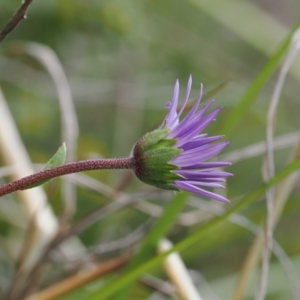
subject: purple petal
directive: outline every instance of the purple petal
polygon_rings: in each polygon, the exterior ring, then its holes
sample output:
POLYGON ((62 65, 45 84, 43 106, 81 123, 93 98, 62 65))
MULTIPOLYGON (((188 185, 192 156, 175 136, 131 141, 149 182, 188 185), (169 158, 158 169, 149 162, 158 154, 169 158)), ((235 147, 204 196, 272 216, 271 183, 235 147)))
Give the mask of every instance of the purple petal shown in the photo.
POLYGON ((182 167, 182 170, 187 170, 192 169, 190 170, 198 169, 202 169, 217 168, 229 166, 233 165, 232 164, 228 162, 202 162, 204 163, 199 163, 190 165, 188 166, 182 167))
POLYGON ((200 84, 200 88, 199 91, 198 96, 194 105, 191 110, 188 114, 187 117, 190 115, 193 115, 197 110, 199 106, 201 101, 203 88, 202 84, 200 84))
POLYGON ((212 105, 214 101, 212 100, 209 102, 195 114, 190 115, 190 113, 175 127, 172 130, 169 135, 170 138, 175 138, 183 131, 184 131, 191 126, 198 123, 201 119, 201 118, 206 111, 212 105))
POLYGON ((205 144, 198 147, 183 151, 180 155, 182 158, 187 157, 188 157, 205 153, 208 151, 212 151, 210 150, 218 146, 227 142, 220 142, 222 143, 210 144, 205 144))
POLYGON ((178 118, 181 115, 184 110, 185 107, 189 98, 190 93, 191 89, 192 81, 192 76, 190 75, 187 85, 185 99, 183 104, 178 114, 178 118))
POLYGON ((187 182, 186 181, 196 180, 200 180, 204 182, 225 182, 225 179, 221 178, 211 177, 204 177, 202 178, 198 178, 184 179, 184 178, 179 180, 183 181, 187 182))
POLYGON ((172 104, 171 102, 167 102, 165 105, 165 109, 166 108, 169 110, 171 108, 172 104))
POLYGON ((219 171, 212 170, 206 171, 192 171, 180 170, 176 170, 175 173, 188 179, 192 179, 207 178, 227 177, 231 177, 232 175, 231 173, 219 171))
POLYGON ((195 181, 190 180, 186 180, 183 182, 188 183, 195 186, 204 186, 212 188, 220 189, 224 189, 224 185, 223 185, 219 183, 214 182, 200 181, 199 180, 195 181))
MULTIPOLYGON (((170 160, 170 163, 175 165, 181 168, 184 167, 199 163, 200 162, 207 160, 220 153, 228 144, 228 142, 225 142, 214 145, 211 145, 205 149, 206 150, 202 152, 197 154, 198 153, 193 153, 192 150, 185 151, 176 157, 170 160), (190 152, 188 153, 185 152, 190 152)), ((204 147, 207 145, 203 146, 204 147)))
POLYGON ((191 141, 181 146, 181 150, 182 149, 186 151, 193 148, 197 148, 203 145, 214 142, 223 138, 223 136, 219 136, 204 138, 197 136, 199 137, 195 138, 191 141))
POLYGON ((226 177, 232 176, 232 174, 216 170, 216 168, 232 165, 227 162, 205 162, 209 159, 218 154, 228 145, 228 142, 213 143, 223 138, 222 136, 206 137, 206 134, 200 134, 215 118, 221 109, 221 107, 205 115, 210 106, 212 105, 213 101, 210 101, 200 109, 198 110, 201 100, 203 87, 201 86, 196 100, 192 108, 181 121, 179 119, 185 108, 189 99, 192 82, 192 78, 190 75, 187 85, 185 96, 182 107, 178 113, 177 112, 179 93, 179 84, 177 80, 174 88, 172 100, 166 106, 169 110, 162 127, 169 129, 168 138, 177 140, 174 147, 181 148, 182 152, 168 162, 178 167, 178 169, 174 168, 173 173, 179 175, 180 178, 173 183, 178 189, 185 190, 203 197, 223 202, 230 202, 224 197, 209 191, 204 190, 200 187, 219 188, 223 188, 222 182, 224 182, 226 177))
POLYGON ((198 96, 194 105, 190 111, 186 116, 185 118, 189 118, 195 114, 200 104, 202 96, 202 92, 203 88, 202 84, 200 84, 200 89, 198 95, 198 96))
POLYGON ((176 146, 179 147, 187 142, 192 138, 198 134, 212 122, 220 111, 222 109, 220 108, 219 108, 214 111, 206 116, 201 120, 197 123, 192 125, 192 126, 185 128, 187 129, 176 136, 177 140, 176 146))
POLYGON ((214 193, 207 191, 188 183, 180 181, 176 181, 175 184, 175 185, 178 189, 187 191, 203 197, 219 201, 224 202, 230 202, 229 200, 224 197, 214 193))
POLYGON ((177 116, 177 111, 176 113, 178 103, 179 89, 179 84, 178 79, 175 84, 174 91, 173 90, 173 95, 170 108, 168 113, 165 119, 165 123, 167 127, 167 128, 171 128, 172 123, 176 120, 177 116))
POLYGON ((190 181, 185 181, 183 182, 188 183, 195 186, 203 186, 213 188, 224 188, 224 186, 218 183, 209 182, 201 181, 194 181, 188 180, 190 181))

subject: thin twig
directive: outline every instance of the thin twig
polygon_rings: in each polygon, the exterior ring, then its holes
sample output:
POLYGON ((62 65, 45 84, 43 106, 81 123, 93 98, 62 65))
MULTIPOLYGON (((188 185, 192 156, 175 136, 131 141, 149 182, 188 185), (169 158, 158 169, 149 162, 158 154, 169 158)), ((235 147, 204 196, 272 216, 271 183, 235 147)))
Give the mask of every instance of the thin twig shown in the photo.
MULTIPOLYGON (((264 174, 265 172, 264 180, 268 181, 275 176, 274 154, 273 143, 274 124, 276 115, 277 108, 279 101, 282 88, 287 74, 298 51, 300 47, 300 29, 294 33, 294 34, 288 51, 279 73, 278 81, 277 81, 271 101, 268 113, 267 119, 266 142, 267 151, 266 152, 265 167, 264 174)), ((272 250, 273 230, 273 212, 275 188, 271 188, 266 192, 267 214, 265 229, 266 236, 263 249, 262 247, 262 268, 258 291, 257 290, 256 300, 261 300, 265 299, 267 284, 269 264, 269 255, 272 250)))
MULTIPOLYGON (((273 253, 280 263, 285 273, 289 283, 292 297, 295 300, 300 299, 300 287, 298 283, 299 281, 296 269, 290 259, 286 253, 277 241, 273 237, 273 246, 274 244, 273 253)), ((262 238, 262 228, 244 216, 236 213, 229 217, 228 221, 237 225, 244 228, 258 237, 262 238)), ((190 199, 188 202, 188 204, 201 210, 206 213, 210 213, 218 216, 222 215, 226 210, 220 205, 215 203, 196 200, 190 199)), ((242 296, 238 297, 234 297, 234 299, 242 299, 242 296)), ((260 246, 256 252, 259 253, 260 246)))
POLYGON ((148 219, 142 224, 134 230, 129 234, 117 240, 112 241, 105 243, 101 243, 100 245, 90 249, 90 255, 96 256, 100 256, 106 253, 111 253, 115 251, 125 249, 123 248, 131 247, 132 245, 137 243, 146 233, 153 222, 152 219, 148 219))
POLYGON ((96 210, 84 217, 76 223, 72 225, 69 229, 62 234, 60 236, 56 241, 57 244, 58 240, 60 242, 73 235, 79 234, 85 229, 94 223, 115 212, 123 208, 134 205, 140 201, 150 196, 149 191, 144 193, 139 193, 128 195, 124 195, 119 198, 114 202, 110 203, 107 205, 96 210))
MULTIPOLYGON (((67 230, 63 232, 58 233, 56 237, 52 241, 42 255, 40 256, 38 261, 35 266, 27 277, 27 282, 28 284, 27 289, 30 289, 30 286, 34 280, 40 272, 51 252, 58 246, 68 239, 73 235, 81 232, 96 221, 101 219, 112 213, 117 211, 122 208, 132 205, 138 201, 144 196, 149 196, 149 192, 145 193, 138 193, 134 195, 122 196, 118 201, 120 202, 114 202, 86 216, 80 220, 67 230)), ((24 294, 27 291, 23 291, 24 294)))
POLYGON ((106 274, 116 270, 122 267, 129 259, 131 255, 130 254, 126 254, 119 257, 110 260, 105 262, 99 263, 96 267, 91 270, 80 273, 65 279, 49 287, 24 299, 26 300, 48 300, 55 299, 68 293, 84 285, 93 281, 106 274))
MULTIPOLYGON (((241 161, 244 161, 251 158, 265 154, 266 150, 266 142, 262 141, 257 143, 246 146, 246 147, 231 151, 225 154, 219 156, 220 161, 227 161, 235 164, 241 161)), ((284 149, 290 147, 298 143, 299 131, 293 132, 276 137, 274 140, 273 146, 274 150, 284 149)))
POLYGON ((24 265, 30 254, 30 252, 35 242, 38 231, 36 226, 35 219, 33 216, 29 221, 29 223, 27 228, 25 237, 18 257, 16 263, 16 271, 12 280, 6 296, 5 299, 14 299, 19 290, 23 287, 24 283, 24 280, 22 280, 23 275, 24 277, 24 272, 22 266, 24 265))
MULTIPOLYGON (((68 262, 72 263, 72 270, 78 270, 84 266, 88 263, 93 262, 105 254, 109 253, 110 255, 114 252, 122 250, 124 253, 124 249, 134 249, 135 245, 140 241, 147 231, 152 223, 152 220, 148 220, 142 224, 133 231, 127 235, 117 240, 110 241, 105 243, 102 243, 97 246, 92 247, 89 249, 89 253, 85 255, 82 259, 78 260, 78 258, 68 262)), ((65 263, 65 258, 61 258, 55 262, 61 263, 65 263)))
POLYGON ((0 33, 0 42, 5 39, 10 32, 15 28, 16 28, 19 23, 26 18, 26 14, 30 5, 33 0, 23 0, 21 5, 15 13, 11 19, 3 29, 0 33))
POLYGON ((149 287, 153 288, 161 293, 165 294, 165 295, 173 297, 171 298, 177 300, 178 299, 176 291, 173 285, 168 282, 161 279, 148 274, 146 274, 139 279, 139 282, 149 287))
MULTIPOLYGON (((264 234, 262 229, 260 233, 256 238, 251 248, 250 249, 241 269, 240 273, 233 296, 233 300, 238 300, 243 298, 244 293, 247 282, 251 272, 257 264, 259 260, 260 255, 263 242, 264 234)), ((278 185, 275 195, 273 221, 273 226, 275 226, 278 221, 283 210, 284 206, 288 199, 291 193, 296 182, 300 172, 298 171, 290 175, 278 185)), ((298 137, 298 144, 291 157, 288 161, 288 164, 293 162, 300 158, 300 146, 299 135, 298 137)), ((300 299, 300 293, 297 293, 298 296, 292 299, 300 299)))
MULTIPOLYGON (((81 186, 92 190, 100 193, 111 199, 116 200, 123 196, 128 196, 127 194, 119 192, 113 189, 109 186, 103 183, 81 173, 76 173, 78 174, 73 174, 67 178, 81 186)), ((154 217, 158 217, 162 214, 163 210, 161 206, 145 201, 139 201, 133 205, 134 208, 150 216, 154 217)), ((155 188, 145 192, 152 196, 155 194, 162 195, 163 191, 155 188)), ((165 199, 167 196, 162 197, 165 199)))

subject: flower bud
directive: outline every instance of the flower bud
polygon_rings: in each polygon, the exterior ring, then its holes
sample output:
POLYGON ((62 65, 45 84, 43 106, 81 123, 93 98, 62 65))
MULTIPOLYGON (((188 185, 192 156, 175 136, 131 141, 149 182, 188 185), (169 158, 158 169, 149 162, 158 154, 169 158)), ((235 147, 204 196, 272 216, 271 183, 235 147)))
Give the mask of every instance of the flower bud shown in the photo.
POLYGON ((132 156, 134 160, 134 171, 137 177, 142 181, 146 183, 163 189, 178 190, 176 187, 171 185, 174 181, 179 179, 181 177, 171 171, 178 169, 176 165, 169 164, 170 160, 180 154, 182 150, 174 148, 176 140, 167 138, 168 130, 166 129, 157 129, 143 136, 135 145, 132 151, 132 156))
POLYGON ((166 105, 169 111, 163 123, 160 128, 148 133, 139 140, 134 147, 131 155, 134 165, 134 172, 139 179, 148 184, 159 188, 178 191, 183 190, 187 191, 202 197, 224 202, 230 202, 226 198, 215 193, 207 190, 207 188, 223 188, 224 177, 232 176, 232 174, 215 169, 231 165, 227 162, 211 162, 209 160, 220 153, 228 144, 228 142, 214 143, 224 137, 222 136, 215 136, 209 137, 201 132, 217 117, 221 107, 207 114, 205 114, 208 109, 214 102, 210 101, 199 109, 202 93, 202 85, 201 87, 196 102, 184 118, 180 121, 180 117, 187 103, 191 88, 192 80, 190 76, 188 83, 184 102, 179 112, 177 112, 178 108, 179 84, 177 80, 174 90, 172 101, 166 105))

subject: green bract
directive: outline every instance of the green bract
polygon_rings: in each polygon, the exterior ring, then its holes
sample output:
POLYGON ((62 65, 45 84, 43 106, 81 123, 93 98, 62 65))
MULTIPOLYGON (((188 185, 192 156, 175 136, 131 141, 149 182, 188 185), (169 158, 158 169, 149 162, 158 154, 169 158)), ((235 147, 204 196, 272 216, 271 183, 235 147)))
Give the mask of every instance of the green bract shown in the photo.
POLYGON ((157 129, 145 135, 137 142, 132 151, 132 156, 134 159, 134 170, 137 177, 144 182, 162 189, 179 190, 171 184, 181 177, 171 171, 178 169, 178 166, 167 163, 173 158, 179 155, 182 150, 175 147, 176 140, 167 138, 168 129, 157 129))

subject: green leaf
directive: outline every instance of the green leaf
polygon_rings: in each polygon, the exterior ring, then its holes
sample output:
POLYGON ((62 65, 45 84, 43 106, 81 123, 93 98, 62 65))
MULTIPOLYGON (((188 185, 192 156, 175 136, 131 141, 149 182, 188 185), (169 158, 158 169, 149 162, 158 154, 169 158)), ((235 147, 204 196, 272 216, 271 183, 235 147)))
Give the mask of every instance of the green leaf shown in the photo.
POLYGON ((227 211, 227 212, 220 216, 215 218, 194 232, 188 237, 173 247, 170 251, 163 253, 140 266, 123 276, 110 283, 90 296, 87 300, 107 299, 118 291, 124 288, 136 280, 147 271, 161 263, 167 255, 168 256, 171 252, 177 251, 180 252, 190 247, 218 226, 228 219, 231 215, 254 202, 260 197, 271 187, 278 183, 293 172, 300 168, 300 158, 286 167, 268 182, 259 187, 241 199, 242 200, 227 211))
POLYGON ((55 167, 60 166, 64 164, 66 158, 66 154, 67 150, 65 142, 59 147, 59 148, 55 154, 53 156, 46 164, 44 168, 44 170, 50 169, 55 167))
MULTIPOLYGON (((44 170, 46 170, 63 165, 65 161, 66 155, 67 150, 65 142, 59 147, 59 148, 52 158, 47 162, 43 169, 44 170)), ((30 189, 44 184, 50 181, 51 181, 51 179, 49 180, 44 180, 36 183, 26 188, 26 189, 30 189)))

